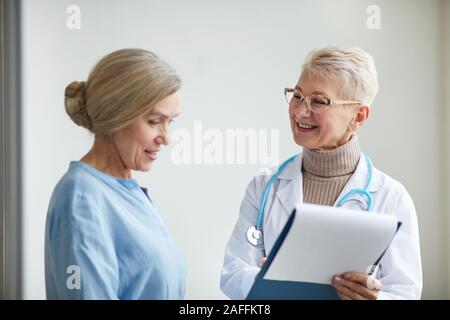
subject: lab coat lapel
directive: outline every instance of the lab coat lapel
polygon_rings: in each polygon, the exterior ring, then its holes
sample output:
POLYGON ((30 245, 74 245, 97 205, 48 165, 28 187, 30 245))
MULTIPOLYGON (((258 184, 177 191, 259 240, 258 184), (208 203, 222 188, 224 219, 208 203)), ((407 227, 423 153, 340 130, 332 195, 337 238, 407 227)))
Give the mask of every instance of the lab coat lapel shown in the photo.
POLYGON ((296 205, 297 204, 303 201, 302 187, 302 176, 301 172, 302 158, 302 153, 300 153, 294 161, 285 168, 278 178, 280 183, 277 189, 276 194, 277 205, 279 209, 281 214, 287 218, 292 212, 296 205))
MULTIPOLYGON (((286 167, 279 177, 279 186, 276 192, 276 198, 278 202, 278 206, 288 217, 297 203, 303 203, 303 184, 301 171, 303 151, 301 152, 293 162, 286 167)), ((354 189, 363 189, 368 177, 368 167, 363 152, 361 156, 354 174, 353 174, 333 205, 336 206, 344 195, 354 189)), ((367 190, 372 194, 378 191, 379 185, 380 184, 379 177, 375 168, 373 168, 372 180, 367 190)), ((364 198, 356 194, 353 198, 362 201, 366 203, 364 198)))

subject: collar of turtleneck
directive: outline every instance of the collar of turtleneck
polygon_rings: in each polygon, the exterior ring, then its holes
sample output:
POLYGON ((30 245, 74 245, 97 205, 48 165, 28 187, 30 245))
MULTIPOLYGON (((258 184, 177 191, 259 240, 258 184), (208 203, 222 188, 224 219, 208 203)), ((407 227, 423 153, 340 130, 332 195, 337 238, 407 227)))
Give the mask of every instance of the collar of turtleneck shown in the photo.
POLYGON ((361 154, 358 137, 354 134, 348 142, 340 146, 330 150, 316 150, 304 149, 303 154, 302 166, 305 171, 314 175, 324 177, 333 177, 351 174, 355 171, 361 154))

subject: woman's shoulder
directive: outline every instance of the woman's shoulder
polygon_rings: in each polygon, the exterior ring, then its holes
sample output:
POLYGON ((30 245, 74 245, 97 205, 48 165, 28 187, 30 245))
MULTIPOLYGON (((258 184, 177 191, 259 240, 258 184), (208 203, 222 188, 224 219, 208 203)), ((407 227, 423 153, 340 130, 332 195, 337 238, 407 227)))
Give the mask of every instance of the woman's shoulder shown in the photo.
POLYGON ((94 205, 103 194, 102 190, 105 188, 104 183, 97 177, 84 168, 83 164, 79 162, 74 161, 70 163, 68 171, 63 175, 54 188, 50 201, 49 210, 56 209, 60 207, 68 208, 72 206, 89 206, 94 205))
POLYGON ((102 181, 88 170, 87 171, 84 164, 79 161, 72 161, 67 172, 63 175, 55 187, 55 191, 61 193, 65 194, 67 193, 72 194, 76 192, 95 193, 102 185, 102 181))
POLYGON ((51 196, 47 212, 47 231, 50 236, 69 230, 81 229, 85 229, 87 225, 91 226, 100 226, 100 224, 107 216, 103 214, 101 210, 105 197, 104 186, 102 186, 102 181, 97 178, 84 169, 75 162, 71 162, 68 170, 60 179, 56 185, 51 196))

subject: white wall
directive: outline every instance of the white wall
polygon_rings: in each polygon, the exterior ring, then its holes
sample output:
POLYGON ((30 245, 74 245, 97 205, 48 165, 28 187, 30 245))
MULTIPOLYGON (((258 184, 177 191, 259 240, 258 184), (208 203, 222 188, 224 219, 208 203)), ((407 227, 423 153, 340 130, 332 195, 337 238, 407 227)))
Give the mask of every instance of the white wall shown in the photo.
MULTIPOLYGON (((375 2, 381 9, 381 30, 368 30, 366 26, 366 8, 374 2, 365 0, 264 2, 258 1, 146 1, 24 0, 24 72, 25 81, 24 140, 25 168, 24 267, 25 298, 44 298, 44 229, 46 210, 53 187, 66 170, 70 160, 79 159, 89 148, 93 138, 82 129, 75 126, 65 114, 63 103, 64 87, 73 80, 85 80, 90 69, 99 58, 113 50, 125 47, 140 47, 155 51, 176 67, 183 79, 183 114, 174 127, 192 129, 194 120, 201 120, 204 128, 280 129, 280 161, 298 151, 291 138, 286 107, 282 95, 283 87, 294 84, 304 57, 311 49, 331 44, 359 46, 373 54, 377 61, 380 79, 380 93, 375 102, 371 122, 359 133, 363 149, 369 153, 377 167, 403 182, 415 201, 419 218, 424 270, 424 298, 450 298, 444 207, 441 172, 443 165, 441 107, 443 99, 440 93, 441 61, 439 1, 384 0, 375 2), (66 25, 66 9, 71 3, 81 7, 81 30, 67 30, 66 25)), ((136 174, 142 185, 148 186, 173 236, 187 257, 189 270, 186 298, 197 299, 225 298, 219 290, 219 278, 225 245, 238 215, 238 210, 247 182, 261 169, 262 165, 173 165, 168 147, 149 174, 136 174)))

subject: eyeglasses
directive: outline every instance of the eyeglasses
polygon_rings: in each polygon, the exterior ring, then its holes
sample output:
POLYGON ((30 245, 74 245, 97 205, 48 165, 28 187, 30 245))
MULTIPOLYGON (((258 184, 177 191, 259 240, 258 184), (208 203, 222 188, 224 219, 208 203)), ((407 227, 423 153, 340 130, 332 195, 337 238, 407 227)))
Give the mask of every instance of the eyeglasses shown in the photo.
POLYGON ((284 93, 286 101, 289 105, 292 104, 296 107, 300 106, 303 101, 305 101, 308 109, 315 113, 319 113, 323 112, 327 110, 329 106, 336 105, 362 104, 358 101, 340 100, 333 100, 325 96, 319 95, 315 95, 305 96, 299 91, 292 88, 285 88, 284 93))

